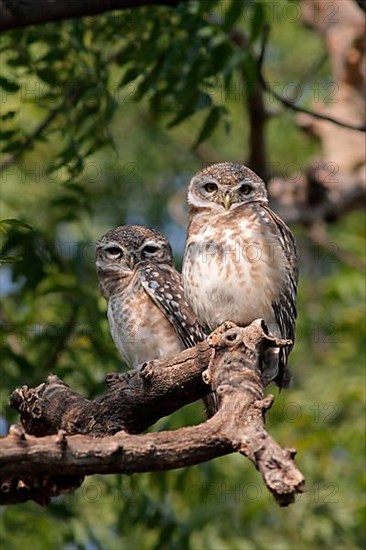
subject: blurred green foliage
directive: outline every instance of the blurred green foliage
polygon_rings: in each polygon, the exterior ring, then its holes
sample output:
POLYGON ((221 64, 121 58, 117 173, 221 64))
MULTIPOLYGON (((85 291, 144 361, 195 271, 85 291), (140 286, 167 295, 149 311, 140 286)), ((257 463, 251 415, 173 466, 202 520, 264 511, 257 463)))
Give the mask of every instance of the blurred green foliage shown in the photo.
MULTIPOLYGON (((35 27, 3 34, 0 41, 3 161, 11 160, 1 173, 2 195, 1 223, 3 264, 1 278, 3 301, 1 316, 2 372, 1 398, 3 418, 12 423, 17 418, 7 405, 10 392, 20 384, 37 385, 54 371, 76 390, 91 397, 103 392, 105 374, 123 368, 109 336, 104 302, 99 295, 94 265, 94 242, 105 230, 122 223, 142 223, 160 228, 171 239, 179 264, 184 244, 184 189, 190 175, 208 161, 243 160, 248 156, 246 103, 255 80, 256 58, 265 23, 271 25, 271 37, 266 59, 267 74, 285 90, 288 82, 303 81, 301 101, 305 105, 313 99, 314 84, 321 91, 330 78, 329 64, 324 61, 316 75, 304 80, 324 53, 320 38, 304 27, 284 0, 273 10, 268 2, 211 1, 182 3, 175 9, 151 7, 35 27), (234 23, 248 36, 248 46, 241 50, 229 37, 234 23)), ((363 449, 364 315, 364 276, 337 258, 338 246, 359 256, 364 247, 363 215, 353 214, 331 226, 328 252, 309 243, 301 228, 295 228, 301 253, 298 341, 291 357, 294 387, 278 396, 269 416, 270 431, 282 444, 298 448, 298 462, 307 479, 307 490, 290 509, 279 509, 249 462, 238 456, 224 457, 207 464, 171 472, 126 476, 93 476, 74 494, 57 498, 46 510, 29 503, 0 510, 1 542, 6 549, 185 549, 354 549, 364 547, 363 509, 364 469, 363 449)), ((298 131, 290 112, 270 119, 267 131, 269 163, 282 176, 290 161, 302 169, 318 151, 318 144, 298 131)), ((198 423, 203 415, 199 404, 194 404, 159 422, 159 429, 198 423)))

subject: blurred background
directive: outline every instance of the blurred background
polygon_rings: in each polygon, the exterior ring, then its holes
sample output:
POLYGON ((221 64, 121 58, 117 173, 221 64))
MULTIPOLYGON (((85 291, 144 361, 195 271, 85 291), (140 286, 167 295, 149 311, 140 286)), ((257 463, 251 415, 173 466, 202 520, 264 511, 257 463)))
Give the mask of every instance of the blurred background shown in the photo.
MULTIPOLYGON (((289 508, 279 509, 251 464, 240 456, 227 456, 202 465, 168 472, 125 476, 90 476, 75 493, 58 497, 45 509, 32 502, 0 509, 0 541, 6 549, 236 549, 354 549, 364 547, 364 326, 365 314, 364 133, 295 110, 311 110, 355 126, 364 125, 363 24, 362 2, 278 1, 204 0, 119 11, 10 30, 0 36, 1 68, 1 225, 2 243, 1 294, 1 428, 3 436, 18 416, 8 406, 9 395, 16 387, 37 385, 54 372, 76 391, 90 398, 103 394, 105 374, 125 369, 112 342, 106 321, 106 304, 99 294, 94 261, 94 243, 106 230, 124 223, 146 224, 162 230, 171 241, 180 268, 186 232, 185 187, 195 171, 210 163, 226 160, 246 162, 269 182, 272 207, 290 224, 299 244, 300 266, 297 343, 290 357, 294 385, 279 395, 267 417, 270 433, 284 446, 298 448, 297 462, 306 479, 307 491, 289 508)), ((160 421, 153 429, 169 429, 201 422, 204 412, 197 402, 160 421)))

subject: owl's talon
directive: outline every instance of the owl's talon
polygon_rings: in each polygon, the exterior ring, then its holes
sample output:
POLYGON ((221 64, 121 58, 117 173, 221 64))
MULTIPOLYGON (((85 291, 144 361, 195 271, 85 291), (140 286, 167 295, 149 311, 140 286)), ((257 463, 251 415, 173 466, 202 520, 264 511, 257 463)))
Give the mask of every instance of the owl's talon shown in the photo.
POLYGON ((207 341, 209 345, 214 347, 219 345, 219 344, 222 340, 222 335, 227 331, 231 329, 237 329, 238 327, 235 323, 230 321, 227 321, 223 323, 211 333, 207 339, 207 341))
POLYGON ((136 374, 135 370, 132 370, 121 373, 111 373, 106 376, 105 381, 109 389, 112 390, 115 388, 126 387, 130 386, 130 381, 136 374))
POLYGON ((209 374, 209 369, 208 369, 202 372, 202 378, 205 383, 209 385, 210 385, 211 381, 210 372, 209 374))
POLYGON ((237 326, 234 322, 230 321, 226 321, 214 332, 218 331, 221 334, 225 332, 230 329, 237 328, 237 326))
POLYGON ((153 362, 146 362, 141 365, 140 369, 139 374, 140 377, 147 381, 149 381, 153 378, 154 374, 154 369, 152 363, 153 362))

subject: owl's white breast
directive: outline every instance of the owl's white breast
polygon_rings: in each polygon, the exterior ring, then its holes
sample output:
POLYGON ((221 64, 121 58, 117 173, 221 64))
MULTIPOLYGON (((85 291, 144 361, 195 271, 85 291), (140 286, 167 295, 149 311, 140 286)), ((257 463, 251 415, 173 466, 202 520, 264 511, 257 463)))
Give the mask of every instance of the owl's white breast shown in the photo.
POLYGON ((270 225, 263 223, 263 219, 256 209, 245 206, 236 209, 232 212, 211 216, 208 223, 207 216, 200 221, 199 216, 191 225, 183 267, 183 274, 186 298, 197 315, 199 322, 213 329, 225 321, 229 320, 241 325, 246 325, 258 317, 262 317, 269 323, 273 322, 272 303, 278 296, 285 277, 285 260, 283 251, 271 229, 270 225))
POLYGON ((184 347, 178 335, 169 321, 148 295, 137 279, 133 288, 128 288, 122 292, 118 292, 111 297, 108 303, 108 309, 107 313, 111 334, 116 346, 122 357, 130 368, 136 368, 144 362, 150 360, 170 357, 181 351, 184 347))

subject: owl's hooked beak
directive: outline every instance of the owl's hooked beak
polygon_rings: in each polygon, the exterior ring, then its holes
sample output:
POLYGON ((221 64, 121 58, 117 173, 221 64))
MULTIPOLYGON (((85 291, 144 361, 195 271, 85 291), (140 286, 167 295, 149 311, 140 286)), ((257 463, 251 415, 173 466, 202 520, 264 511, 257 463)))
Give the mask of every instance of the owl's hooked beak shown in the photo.
POLYGON ((135 268, 135 264, 136 264, 135 258, 133 254, 130 254, 126 256, 126 260, 125 260, 127 265, 131 270, 131 271, 135 268))
POLYGON ((223 204, 226 211, 227 209, 227 212, 230 208, 232 203, 232 199, 229 193, 226 193, 223 197, 223 204))

